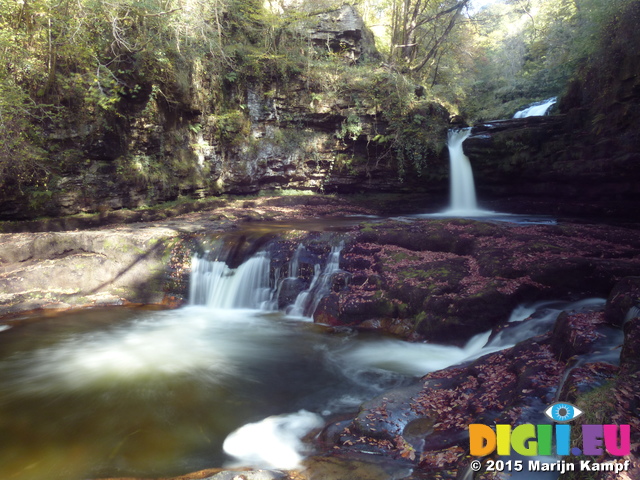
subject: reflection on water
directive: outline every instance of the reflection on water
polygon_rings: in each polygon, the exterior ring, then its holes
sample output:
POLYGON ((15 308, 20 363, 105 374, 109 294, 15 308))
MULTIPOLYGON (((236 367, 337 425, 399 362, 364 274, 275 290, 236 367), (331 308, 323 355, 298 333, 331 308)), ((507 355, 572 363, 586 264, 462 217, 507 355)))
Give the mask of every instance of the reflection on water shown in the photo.
POLYGON ((435 213, 428 213, 411 215, 410 218, 427 219, 441 219, 462 218, 487 222, 511 223, 521 225, 553 225, 557 224, 557 220, 553 217, 546 215, 532 215, 504 213, 479 209, 471 210, 452 209, 441 212, 435 213))

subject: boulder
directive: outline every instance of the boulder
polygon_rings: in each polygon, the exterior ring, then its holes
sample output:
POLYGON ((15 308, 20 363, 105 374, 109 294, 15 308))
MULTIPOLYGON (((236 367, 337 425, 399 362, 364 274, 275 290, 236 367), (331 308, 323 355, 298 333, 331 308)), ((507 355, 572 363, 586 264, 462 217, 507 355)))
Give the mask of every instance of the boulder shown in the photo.
POLYGON ((308 30, 308 37, 318 50, 340 55, 346 59, 355 62, 365 57, 371 60, 380 57, 375 47, 375 41, 372 33, 366 26, 362 18, 352 5, 345 4, 337 9, 315 15, 316 21, 308 30))
POLYGON ((616 284, 608 297, 605 312, 605 318, 611 324, 617 326, 622 326, 625 321, 640 315, 640 277, 626 277, 616 284))

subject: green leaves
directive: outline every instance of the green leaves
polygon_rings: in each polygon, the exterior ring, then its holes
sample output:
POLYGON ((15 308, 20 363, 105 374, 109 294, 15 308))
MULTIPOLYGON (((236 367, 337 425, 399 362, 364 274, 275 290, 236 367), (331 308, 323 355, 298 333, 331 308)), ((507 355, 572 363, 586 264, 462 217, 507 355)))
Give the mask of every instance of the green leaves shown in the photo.
POLYGON ((356 140, 362 132, 363 128, 360 119, 358 115, 354 113, 350 113, 346 119, 342 122, 339 130, 336 134, 336 137, 341 140, 347 138, 352 140, 356 140))

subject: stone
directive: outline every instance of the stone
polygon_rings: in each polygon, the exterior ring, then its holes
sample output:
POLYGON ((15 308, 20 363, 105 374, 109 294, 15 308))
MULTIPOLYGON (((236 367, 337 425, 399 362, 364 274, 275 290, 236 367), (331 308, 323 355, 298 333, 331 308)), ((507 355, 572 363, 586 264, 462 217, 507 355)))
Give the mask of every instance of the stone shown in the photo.
POLYGON ((605 314, 606 320, 611 324, 617 326, 622 326, 628 320, 636 316, 640 316, 640 277, 625 277, 616 284, 609 295, 606 305, 605 314))
POLYGON ((553 333, 553 339, 551 343, 552 350, 559 360, 566 361, 575 356, 583 355, 591 351, 597 340, 602 337, 597 331, 595 327, 604 324, 604 314, 600 312, 577 313, 571 314, 563 311, 557 318, 553 333))
POLYGON ((375 47, 375 41, 372 34, 365 25, 363 20, 353 6, 345 4, 337 9, 316 15, 317 21, 308 31, 308 35, 315 47, 322 51, 328 51, 342 56, 346 59, 355 62, 365 56, 370 60, 380 57, 375 47))
POLYGON ((640 369, 640 317, 635 317, 627 322, 624 326, 625 339, 623 345, 620 358, 620 366, 622 373, 629 374, 636 374, 640 369))

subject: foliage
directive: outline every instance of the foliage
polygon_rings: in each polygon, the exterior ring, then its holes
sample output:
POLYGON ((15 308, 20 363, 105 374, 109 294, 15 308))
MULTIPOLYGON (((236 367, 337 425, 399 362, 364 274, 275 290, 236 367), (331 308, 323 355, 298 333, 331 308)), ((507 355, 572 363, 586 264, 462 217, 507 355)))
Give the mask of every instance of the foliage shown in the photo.
POLYGON ((596 0, 501 0, 482 10, 470 18, 466 49, 474 55, 468 74, 461 78, 467 93, 463 113, 472 118, 492 119, 508 117, 528 103, 561 94, 570 80, 580 74, 584 64, 595 62, 601 39, 610 31, 610 22, 620 16, 631 0, 620 0, 613 2, 603 2, 596 0))
MULTIPOLYGON (((165 121, 176 131, 182 127, 189 137, 182 144, 189 146, 198 135, 207 146, 241 150, 251 141, 251 114, 248 110, 247 86, 269 94, 275 121, 300 129, 294 114, 278 116, 278 103, 292 86, 316 114, 331 108, 344 119, 335 135, 346 144, 365 139, 381 153, 377 159, 396 163, 399 177, 425 174, 442 147, 445 113, 436 103, 472 118, 506 117, 530 101, 559 93, 570 78, 585 74, 585 61, 603 61, 601 45, 632 0, 501 0, 478 12, 469 9, 474 0, 360 0, 357 7, 377 33, 376 43, 385 56, 385 63, 372 59, 347 63, 342 53, 312 46, 309 34, 318 13, 333 11, 342 3, 332 0, 294 4, 280 0, 264 3, 257 0, 56 0, 0 1, 0 187, 43 199, 57 176, 80 172, 88 162, 84 151, 65 152, 70 145, 50 140, 60 131, 108 133, 118 139, 140 118, 165 121), (365 116, 376 116, 389 127, 376 130, 364 121, 365 116), (416 95, 416 86, 422 85, 423 93, 416 95)), ((125 138, 114 155, 120 174, 135 183, 148 184, 155 182, 167 189, 196 174, 184 159, 168 160, 160 153, 129 152, 125 138)))
POLYGON ((38 188, 46 188, 49 172, 47 166, 43 163, 45 153, 41 145, 41 133, 35 121, 47 114, 33 104, 21 89, 7 78, 0 78, 0 188, 10 188, 15 186, 21 189, 25 185, 32 184, 38 188))
POLYGON ((358 115, 354 113, 350 113, 346 119, 342 123, 339 130, 336 135, 338 139, 347 139, 355 140, 359 137, 362 132, 362 125, 360 119, 358 115))

